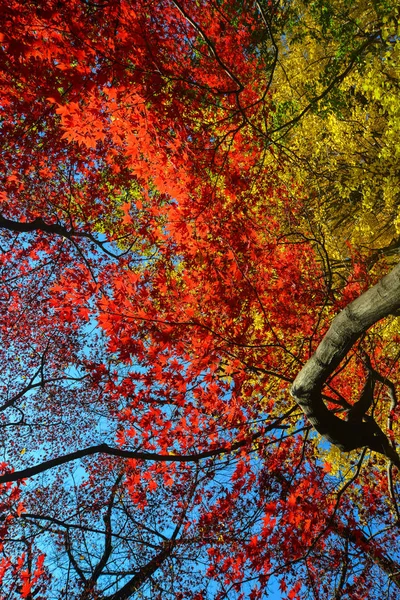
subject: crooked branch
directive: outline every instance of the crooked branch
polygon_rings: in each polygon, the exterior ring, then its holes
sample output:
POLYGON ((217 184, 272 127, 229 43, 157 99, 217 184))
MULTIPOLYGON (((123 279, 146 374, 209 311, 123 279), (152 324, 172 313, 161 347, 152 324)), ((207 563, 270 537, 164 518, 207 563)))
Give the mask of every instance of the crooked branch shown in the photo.
MULTIPOLYGON (((345 421, 336 416, 323 402, 322 387, 359 338, 375 323, 392 314, 396 314, 400 307, 400 263, 389 274, 351 303, 334 318, 328 331, 315 352, 297 375, 291 390, 292 395, 316 430, 329 441, 346 452, 363 447, 367 447, 384 455, 400 469, 400 459, 392 444, 373 419, 365 413, 371 398, 365 397, 354 413, 359 412, 358 418, 351 418, 345 421)), ((367 385, 368 394, 373 393, 373 380, 370 375, 367 385)), ((378 372, 372 370, 372 377, 378 372)), ((381 379, 378 373, 377 379, 381 379)))

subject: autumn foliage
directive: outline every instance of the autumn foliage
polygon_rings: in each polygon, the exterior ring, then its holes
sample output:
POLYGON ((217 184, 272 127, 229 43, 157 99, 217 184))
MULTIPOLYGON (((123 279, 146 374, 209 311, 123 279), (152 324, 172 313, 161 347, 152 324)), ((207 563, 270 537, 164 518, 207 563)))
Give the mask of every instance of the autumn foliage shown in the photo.
MULTIPOLYGON (((399 598, 400 583, 398 472, 387 452, 372 452, 367 446, 345 454, 315 431, 290 393, 292 383, 325 335, 333 317, 388 272, 396 262, 400 237, 398 162, 400 135, 398 9, 386 1, 338 0, 303 1, 187 0, 77 0, 28 2, 0 0, 0 130, 1 134, 0 243, 0 381, 1 395, 0 598, 37 600, 212 599, 399 598)), ((373 377, 373 397, 364 420, 375 422, 395 454, 399 436, 396 388, 399 382, 399 319, 395 313, 364 332, 322 390, 327 409, 345 420, 373 377)))

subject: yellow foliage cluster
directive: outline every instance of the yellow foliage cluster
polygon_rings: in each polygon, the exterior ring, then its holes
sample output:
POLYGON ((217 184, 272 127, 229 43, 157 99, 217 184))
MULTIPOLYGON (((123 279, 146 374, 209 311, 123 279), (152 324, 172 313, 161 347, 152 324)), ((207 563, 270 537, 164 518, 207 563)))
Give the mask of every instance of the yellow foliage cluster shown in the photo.
MULTIPOLYGON (((400 244, 400 7, 395 3, 380 1, 372 3, 365 0, 323 0, 310 2, 295 0, 291 2, 280 2, 287 12, 289 26, 285 28, 285 35, 276 35, 275 41, 278 54, 271 86, 272 108, 269 124, 269 137, 283 166, 279 173, 287 187, 293 181, 307 193, 307 204, 300 217, 304 220, 297 225, 298 230, 310 231, 323 248, 333 274, 335 289, 346 280, 344 273, 351 264, 350 255, 353 249, 368 259, 377 279, 382 275, 379 259, 384 258, 383 272, 389 262, 398 260, 400 244)), ((397 382, 398 345, 400 319, 393 317, 380 323, 368 333, 364 343, 373 356, 374 348, 383 348, 375 358, 385 364, 388 377, 397 382)), ((345 455, 333 446, 321 451, 332 475, 342 480, 350 479, 354 475, 351 455, 345 455)), ((390 423, 390 403, 385 386, 377 385, 374 415, 383 430, 392 429, 398 438, 399 426, 396 421, 390 423)))
POLYGON ((311 203, 309 215, 313 215, 331 256, 336 259, 342 259, 348 255, 346 241, 351 243, 366 254, 395 245, 400 231, 400 191, 398 166, 400 153, 400 101, 399 96, 400 74, 400 41, 398 35, 398 8, 394 7, 382 16, 377 14, 370 2, 330 1, 329 30, 315 7, 316 3, 294 3, 302 17, 294 23, 290 33, 280 40, 279 55, 273 82, 273 95, 275 102, 275 111, 272 136, 276 145, 286 155, 290 172, 308 188, 311 203), (336 31, 342 31, 351 25, 352 34, 344 48, 344 34, 334 36, 336 31))

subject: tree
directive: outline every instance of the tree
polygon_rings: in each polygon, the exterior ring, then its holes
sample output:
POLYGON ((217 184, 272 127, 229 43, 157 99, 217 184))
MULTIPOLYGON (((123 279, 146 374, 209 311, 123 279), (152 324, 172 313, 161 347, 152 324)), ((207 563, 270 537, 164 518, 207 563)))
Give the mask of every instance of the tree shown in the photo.
POLYGON ((399 267, 394 265, 398 246, 398 56, 397 9, 384 2, 276 2, 141 0, 19 2, 2 0, 0 126, 3 140, 1 206, 1 372, 2 512, 0 577, 3 597, 122 600, 126 598, 265 598, 279 586, 281 598, 397 598, 400 585, 397 425, 399 267))

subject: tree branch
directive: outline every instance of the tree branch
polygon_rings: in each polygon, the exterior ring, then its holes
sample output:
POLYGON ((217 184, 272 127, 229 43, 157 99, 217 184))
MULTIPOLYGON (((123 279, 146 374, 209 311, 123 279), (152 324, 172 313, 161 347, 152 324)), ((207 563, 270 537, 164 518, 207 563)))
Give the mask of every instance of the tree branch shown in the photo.
MULTIPOLYGON (((388 439, 372 418, 363 414, 359 420, 344 421, 329 411, 322 399, 322 388, 327 380, 363 333, 376 322, 396 312, 400 307, 400 263, 376 285, 368 290, 351 303, 333 319, 331 326, 315 352, 298 374, 291 389, 292 395, 316 430, 329 441, 344 451, 350 451, 357 448, 366 447, 385 455, 400 469, 400 458, 388 439)), ((367 384, 371 387, 371 381, 367 384)))
POLYGON ((260 432, 247 439, 240 441, 228 446, 192 454, 183 455, 171 454, 159 454, 142 451, 128 450, 112 447, 107 444, 101 444, 82 449, 68 454, 44 461, 36 465, 18 471, 8 472, 0 476, 0 484, 8 482, 17 481, 42 473, 53 468, 87 456, 100 453, 127 459, 133 459, 157 462, 197 462, 202 459, 209 458, 232 452, 258 439, 262 434, 260 432))
POLYGON ((202 459, 214 457, 234 452, 239 449, 261 438, 268 432, 283 427, 279 424, 292 414, 295 406, 248 438, 241 440, 229 445, 197 453, 184 455, 174 454, 160 454, 143 451, 128 450, 112 447, 105 443, 86 448, 44 461, 31 467, 17 471, 7 472, 0 476, 0 484, 13 481, 17 481, 37 475, 57 466, 68 463, 81 458, 95 454, 100 453, 127 459, 133 459, 157 462, 197 462, 202 459))
POLYGON ((336 520, 333 525, 333 529, 340 537, 349 542, 356 548, 361 550, 369 556, 374 563, 378 565, 381 570, 386 573, 390 580, 400 589, 400 564, 388 556, 371 540, 365 536, 361 529, 346 527, 340 520, 336 520))

